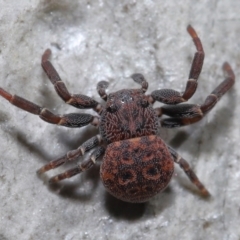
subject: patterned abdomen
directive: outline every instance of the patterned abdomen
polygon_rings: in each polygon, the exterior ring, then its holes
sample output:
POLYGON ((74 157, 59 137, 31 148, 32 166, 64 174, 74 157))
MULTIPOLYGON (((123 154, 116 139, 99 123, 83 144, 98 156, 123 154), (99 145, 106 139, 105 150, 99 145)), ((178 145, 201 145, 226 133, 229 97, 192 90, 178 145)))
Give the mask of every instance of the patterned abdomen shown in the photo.
POLYGON ((174 163, 166 145, 158 136, 150 135, 152 136, 147 136, 120 141, 109 144, 106 150, 100 173, 103 183, 107 190, 114 196, 124 201, 131 202, 146 202, 148 199, 166 188, 172 176, 174 169, 174 163))

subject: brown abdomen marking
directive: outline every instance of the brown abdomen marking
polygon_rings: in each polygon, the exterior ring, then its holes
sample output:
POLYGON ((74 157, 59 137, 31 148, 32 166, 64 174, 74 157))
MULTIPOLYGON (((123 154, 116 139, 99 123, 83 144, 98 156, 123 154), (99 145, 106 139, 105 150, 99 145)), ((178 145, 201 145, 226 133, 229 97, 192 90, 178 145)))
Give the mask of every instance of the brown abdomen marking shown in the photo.
POLYGON ((150 135, 152 136, 147 136, 120 141, 109 144, 106 150, 100 173, 103 183, 107 190, 114 196, 124 201, 131 202, 144 202, 153 196, 166 188, 172 176, 174 169, 174 163, 166 145, 158 136, 150 135))

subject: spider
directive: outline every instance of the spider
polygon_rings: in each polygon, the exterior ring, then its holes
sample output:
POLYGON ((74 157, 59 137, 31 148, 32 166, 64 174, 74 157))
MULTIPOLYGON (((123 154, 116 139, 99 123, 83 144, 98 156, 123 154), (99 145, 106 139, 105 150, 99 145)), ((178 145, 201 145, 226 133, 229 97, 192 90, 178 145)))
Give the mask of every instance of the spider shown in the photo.
POLYGON ((106 106, 102 105, 90 97, 80 94, 71 94, 49 60, 51 52, 48 48, 42 56, 42 67, 55 88, 58 95, 68 104, 80 109, 93 109, 99 116, 81 113, 71 113, 60 116, 19 96, 10 94, 0 87, 0 95, 15 106, 38 116, 43 120, 50 123, 72 128, 82 127, 86 125, 91 124, 99 129, 99 134, 89 139, 76 149, 69 151, 63 156, 50 162, 39 169, 38 174, 54 169, 67 162, 73 161, 82 156, 88 151, 93 150, 89 158, 73 168, 50 178, 49 183, 55 183, 90 169, 99 159, 103 158, 100 170, 100 176, 103 183, 108 192, 117 198, 129 202, 144 202, 165 189, 170 181, 174 171, 174 162, 180 165, 190 180, 200 191, 202 195, 208 196, 209 192, 200 181, 185 159, 163 141, 157 134, 158 127, 172 128, 179 127, 195 123, 202 119, 215 105, 218 101, 233 85, 235 81, 234 73, 228 63, 223 63, 223 69, 227 74, 226 79, 208 96, 202 105, 188 104, 180 104, 189 100, 195 92, 197 87, 197 81, 201 71, 204 59, 204 52, 201 41, 193 27, 189 25, 187 30, 192 38, 196 48, 196 52, 192 64, 185 90, 183 93, 170 89, 155 90, 150 95, 145 95, 148 84, 143 75, 138 73, 131 76, 134 81, 141 85, 141 89, 124 89, 107 95, 108 82, 102 81, 97 84, 97 91, 101 98, 106 102, 106 106), (156 108, 152 106, 155 101, 162 102, 163 106, 156 108), (160 118, 166 114, 168 118, 160 118))

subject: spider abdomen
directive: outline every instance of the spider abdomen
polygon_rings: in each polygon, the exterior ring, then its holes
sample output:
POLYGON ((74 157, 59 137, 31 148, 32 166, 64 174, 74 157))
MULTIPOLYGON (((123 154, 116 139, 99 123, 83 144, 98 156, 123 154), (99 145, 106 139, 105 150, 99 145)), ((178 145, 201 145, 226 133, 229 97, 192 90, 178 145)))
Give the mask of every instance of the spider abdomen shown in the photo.
POLYGON ((104 185, 108 191, 114 196, 124 201, 133 202, 144 202, 149 200, 153 196, 166 188, 172 176, 174 169, 174 163, 166 145, 158 136, 150 135, 152 136, 147 136, 120 141, 109 144, 106 150, 102 165, 100 174, 104 185))

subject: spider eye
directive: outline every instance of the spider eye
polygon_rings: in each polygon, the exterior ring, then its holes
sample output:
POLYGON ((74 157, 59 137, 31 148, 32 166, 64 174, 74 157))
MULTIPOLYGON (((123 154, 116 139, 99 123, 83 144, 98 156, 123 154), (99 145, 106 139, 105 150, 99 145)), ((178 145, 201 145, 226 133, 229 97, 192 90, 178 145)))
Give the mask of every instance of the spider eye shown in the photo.
POLYGON ((114 96, 111 94, 108 95, 108 100, 111 101, 115 100, 114 99, 114 96))
POLYGON ((113 113, 117 111, 118 109, 116 105, 114 104, 109 105, 107 108, 106 108, 108 112, 113 113))
POLYGON ((145 108, 149 106, 149 102, 145 99, 141 99, 140 103, 143 108, 145 108))
POLYGON ((132 101, 133 101, 133 97, 129 96, 123 96, 121 99, 121 103, 126 103, 132 101))

